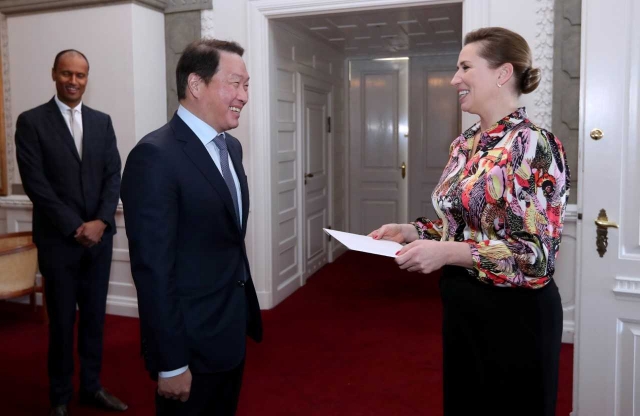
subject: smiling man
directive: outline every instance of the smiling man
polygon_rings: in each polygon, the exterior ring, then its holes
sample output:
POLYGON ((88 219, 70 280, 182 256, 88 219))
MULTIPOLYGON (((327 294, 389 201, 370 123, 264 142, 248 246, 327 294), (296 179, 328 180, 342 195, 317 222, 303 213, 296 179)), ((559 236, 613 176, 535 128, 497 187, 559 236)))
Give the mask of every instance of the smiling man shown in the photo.
POLYGON ((203 415, 230 416, 235 414, 242 382, 247 334, 257 341, 262 339, 261 317, 255 289, 252 280, 244 241, 249 209, 248 186, 242 163, 242 148, 240 142, 226 131, 238 127, 241 113, 248 100, 249 77, 242 57, 244 50, 237 43, 205 39, 190 44, 182 54, 176 69, 177 90, 180 106, 170 122, 142 139, 130 153, 125 167, 121 197, 123 201, 133 278, 137 289, 143 357, 152 378, 157 379, 156 415, 203 415))
POLYGON ((48 368, 50 383, 51 416, 67 416, 67 405, 72 395, 74 325, 77 305, 79 310, 78 349, 80 360, 80 398, 83 403, 110 410, 124 411, 128 407, 102 388, 99 379, 102 358, 103 330, 112 254, 112 242, 116 229, 114 217, 118 202, 121 164, 114 131, 110 117, 83 104, 82 99, 88 81, 89 64, 84 54, 75 50, 64 50, 55 57, 51 75, 56 87, 56 95, 47 103, 21 114, 17 119, 15 136, 17 160, 23 186, 33 205, 33 237, 38 249, 39 269, 46 280, 45 292, 49 317, 49 345, 48 368))

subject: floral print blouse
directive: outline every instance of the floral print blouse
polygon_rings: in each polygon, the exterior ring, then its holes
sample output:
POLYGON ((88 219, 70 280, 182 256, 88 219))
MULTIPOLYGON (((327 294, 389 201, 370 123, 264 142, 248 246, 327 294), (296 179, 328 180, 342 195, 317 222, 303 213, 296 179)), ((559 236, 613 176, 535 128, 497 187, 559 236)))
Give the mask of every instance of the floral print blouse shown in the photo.
POLYGON ((481 127, 479 122, 455 139, 450 148, 450 157, 432 197, 439 220, 433 221, 420 217, 414 224, 421 239, 466 242, 470 247, 474 267, 468 272, 481 281, 498 286, 534 289, 544 287, 554 275, 555 261, 561 241, 564 217, 570 185, 570 175, 563 146, 553 134, 535 125, 528 119, 524 108, 520 108, 481 134, 475 154, 470 155, 475 135, 481 127))

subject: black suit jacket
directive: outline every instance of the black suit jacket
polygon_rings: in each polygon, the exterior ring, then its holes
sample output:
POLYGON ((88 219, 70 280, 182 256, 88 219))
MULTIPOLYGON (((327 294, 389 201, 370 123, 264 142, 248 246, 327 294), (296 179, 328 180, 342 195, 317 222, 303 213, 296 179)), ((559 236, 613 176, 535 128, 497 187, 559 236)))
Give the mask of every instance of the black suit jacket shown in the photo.
POLYGON ((114 131, 110 117, 83 104, 82 109, 83 139, 83 153, 81 161, 74 140, 54 99, 49 102, 21 114, 17 119, 15 135, 17 162, 25 191, 33 203, 33 236, 36 244, 54 244, 63 239, 72 241, 75 231, 84 222, 100 219, 108 223, 105 235, 115 234, 116 229, 114 217, 118 202, 120 182, 121 164, 114 131))
POLYGON ((207 373, 223 371, 237 366, 244 358, 247 333, 258 342, 262 338, 262 327, 259 306, 249 270, 249 265, 244 242, 249 208, 248 186, 242 163, 242 149, 238 140, 227 134, 228 150, 240 182, 242 197, 242 230, 238 227, 231 195, 220 173, 203 144, 179 116, 175 115, 168 124, 144 137, 129 154, 124 171, 121 195, 123 203, 133 278, 137 289, 143 354, 147 368, 153 376, 160 371, 170 371, 189 365, 191 372, 207 373))

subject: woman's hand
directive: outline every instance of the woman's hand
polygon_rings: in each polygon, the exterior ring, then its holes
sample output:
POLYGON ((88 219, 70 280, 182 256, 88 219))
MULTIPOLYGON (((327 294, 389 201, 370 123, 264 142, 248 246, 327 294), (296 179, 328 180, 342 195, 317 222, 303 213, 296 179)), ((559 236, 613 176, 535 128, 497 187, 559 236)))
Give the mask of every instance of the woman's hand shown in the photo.
POLYGON ((432 240, 417 240, 403 247, 397 254, 395 260, 401 269, 405 270, 427 274, 439 269, 446 264, 446 245, 441 242, 432 240))
POLYGON ((413 225, 409 224, 398 224, 392 223, 390 224, 385 224, 378 229, 371 232, 368 236, 377 240, 388 240, 400 243, 407 243, 416 240, 418 237, 417 231, 413 225))
POLYGON ((473 264, 469 246, 465 243, 459 242, 445 242, 433 240, 418 240, 404 246, 397 254, 395 260, 401 269, 427 274, 437 270, 448 264, 471 268, 473 264))

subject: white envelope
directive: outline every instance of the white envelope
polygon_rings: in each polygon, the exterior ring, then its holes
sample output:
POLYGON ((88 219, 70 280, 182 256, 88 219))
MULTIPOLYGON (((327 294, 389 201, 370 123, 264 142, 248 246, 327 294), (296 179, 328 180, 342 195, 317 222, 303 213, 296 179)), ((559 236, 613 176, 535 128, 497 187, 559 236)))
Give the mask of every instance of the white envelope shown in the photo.
POLYGON ((395 258, 396 254, 403 246, 396 242, 385 240, 374 240, 373 238, 366 236, 322 228, 324 231, 352 250, 368 253, 395 258))

